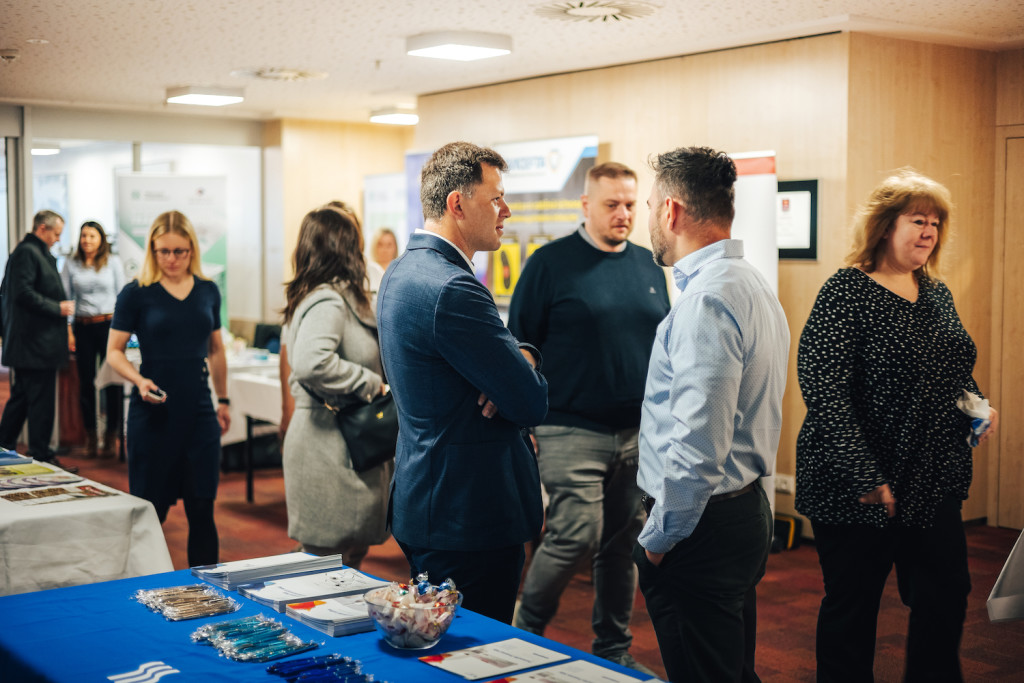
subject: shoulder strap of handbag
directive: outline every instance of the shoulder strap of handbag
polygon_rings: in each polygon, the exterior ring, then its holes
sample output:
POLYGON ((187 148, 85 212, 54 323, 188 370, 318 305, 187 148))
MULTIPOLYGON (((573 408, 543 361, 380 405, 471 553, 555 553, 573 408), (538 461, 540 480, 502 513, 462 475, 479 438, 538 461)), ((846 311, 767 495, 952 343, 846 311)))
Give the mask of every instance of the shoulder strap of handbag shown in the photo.
MULTIPOLYGON (((379 331, 375 323, 373 326, 367 324, 359 315, 347 298, 342 294, 342 298, 349 310, 361 325, 372 332, 378 343, 378 354, 379 352, 379 331)), ((387 384, 387 379, 382 367, 381 377, 384 384, 387 384)))
POLYGON ((300 382, 300 385, 314 401, 321 405, 336 415, 339 414, 339 408, 330 404, 329 402, 311 389, 306 385, 300 382))

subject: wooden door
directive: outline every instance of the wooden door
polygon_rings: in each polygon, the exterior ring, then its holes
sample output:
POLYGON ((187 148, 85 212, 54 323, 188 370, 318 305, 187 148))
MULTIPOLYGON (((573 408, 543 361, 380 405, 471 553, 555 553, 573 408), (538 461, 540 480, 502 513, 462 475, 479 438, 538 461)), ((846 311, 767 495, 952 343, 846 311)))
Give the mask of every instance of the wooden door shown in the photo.
POLYGON ((1024 354, 1022 350, 1024 346, 1024 137, 1006 137, 1005 142, 1005 172, 1003 183, 1004 208, 1002 212, 1005 241, 1002 305, 1001 383, 1000 410, 1001 418, 997 483, 997 526, 1024 529, 1024 354))

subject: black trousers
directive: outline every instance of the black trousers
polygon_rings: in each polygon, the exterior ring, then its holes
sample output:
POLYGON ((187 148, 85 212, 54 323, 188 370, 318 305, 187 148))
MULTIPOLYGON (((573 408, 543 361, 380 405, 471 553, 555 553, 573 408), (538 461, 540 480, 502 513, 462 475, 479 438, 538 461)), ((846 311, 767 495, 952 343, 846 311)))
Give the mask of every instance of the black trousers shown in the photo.
POLYGON ((811 521, 826 590, 818 615, 816 647, 819 682, 872 681, 878 611, 885 584, 891 569, 895 566, 901 600, 910 608, 907 641, 905 681, 962 681, 959 652, 968 595, 971 588, 960 500, 945 500, 939 506, 933 527, 916 529, 893 525, 884 529, 863 525, 831 525, 811 521))
POLYGON ((10 374, 11 394, 0 419, 0 445, 13 449, 27 418, 29 431, 28 456, 43 461, 50 459, 49 446, 55 421, 56 382, 57 369, 36 369, 12 368, 10 374))
MULTIPOLYGON (((73 326, 76 343, 75 356, 79 382, 79 400, 84 426, 89 434, 95 433, 97 428, 96 412, 96 401, 97 393, 94 384, 98 366, 105 358, 110 325, 109 321, 97 323, 85 324, 76 321, 73 326)), ((111 435, 120 433, 124 398, 122 385, 118 384, 109 386, 103 389, 107 412, 106 432, 111 435)))
POLYGON ((752 491, 734 498, 709 503, 692 534, 671 549, 658 566, 652 564, 639 544, 634 546, 633 556, 638 568, 640 587, 654 626, 669 681, 724 683, 733 681, 754 682, 760 681, 754 670, 756 635, 756 585, 764 574, 770 547, 773 524, 768 499, 759 484, 752 491))
MULTIPOLYGON (((182 498, 188 524, 187 554, 190 567, 213 564, 219 562, 219 538, 214 517, 214 499, 185 496, 182 498)), ((153 503, 161 524, 165 522, 169 509, 169 504, 153 503)))
POLYGON ((430 583, 437 584, 448 578, 452 579, 463 596, 462 606, 499 621, 511 624, 525 559, 525 550, 523 544, 479 551, 440 550, 411 546, 398 541, 410 566, 410 578, 414 578, 421 572, 428 572, 430 583))

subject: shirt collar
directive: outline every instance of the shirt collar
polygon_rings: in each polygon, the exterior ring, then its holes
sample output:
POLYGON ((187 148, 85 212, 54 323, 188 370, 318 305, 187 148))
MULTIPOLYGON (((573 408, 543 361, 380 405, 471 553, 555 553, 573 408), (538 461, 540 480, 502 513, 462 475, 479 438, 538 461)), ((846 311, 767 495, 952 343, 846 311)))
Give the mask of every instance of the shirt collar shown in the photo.
POLYGON ((417 228, 414 232, 414 234, 424 234, 431 235, 447 243, 455 249, 458 253, 466 262, 469 265, 471 272, 475 272, 473 263, 462 250, 449 240, 438 233, 433 231, 427 230, 423 228, 417 228))
POLYGON ((725 258, 743 258, 743 240, 731 239, 723 239, 706 246, 683 257, 674 264, 672 271, 674 279, 679 290, 683 291, 689 282, 704 266, 713 261, 725 258))

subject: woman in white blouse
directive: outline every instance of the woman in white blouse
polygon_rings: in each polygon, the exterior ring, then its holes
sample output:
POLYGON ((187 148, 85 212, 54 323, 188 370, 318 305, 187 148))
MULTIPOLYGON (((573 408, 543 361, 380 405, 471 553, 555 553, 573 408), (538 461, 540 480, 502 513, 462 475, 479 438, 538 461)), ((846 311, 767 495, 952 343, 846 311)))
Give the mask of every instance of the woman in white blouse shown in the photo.
MULTIPOLYGON (((110 245, 101 224, 88 220, 81 227, 78 246, 73 256, 65 262, 62 278, 68 298, 75 302, 75 317, 69 332, 69 348, 75 353, 79 382, 79 398, 83 420, 87 434, 87 457, 96 457, 98 445, 95 378, 98 365, 104 360, 112 315, 117 295, 125 284, 124 272, 119 258, 111 253, 110 245)), ((112 385, 104 389, 106 401, 106 430, 101 455, 106 458, 113 456, 122 417, 123 389, 120 385, 112 385)))

